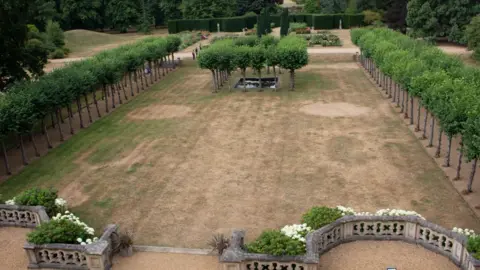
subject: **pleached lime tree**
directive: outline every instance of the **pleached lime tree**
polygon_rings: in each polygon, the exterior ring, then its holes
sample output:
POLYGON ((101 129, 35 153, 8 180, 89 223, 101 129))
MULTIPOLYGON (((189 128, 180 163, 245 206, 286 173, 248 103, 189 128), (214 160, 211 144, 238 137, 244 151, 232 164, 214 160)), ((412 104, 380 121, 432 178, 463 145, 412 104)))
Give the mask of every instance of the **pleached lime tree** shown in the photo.
POLYGON ((279 66, 290 71, 290 90, 294 92, 295 86, 295 70, 299 69, 307 65, 308 61, 307 42, 302 38, 294 36, 288 36, 281 39, 277 46, 277 54, 278 58, 279 66))
POLYGON ((251 48, 247 46, 241 46, 235 48, 234 56, 234 60, 235 66, 239 68, 241 71, 243 79, 243 87, 244 87, 243 91, 246 92, 246 70, 251 64, 251 48))
POLYGON ((266 52, 264 48, 259 46, 257 46, 252 48, 250 52, 251 56, 251 68, 257 72, 259 80, 259 91, 263 90, 262 89, 262 69, 264 68, 266 59, 266 52))

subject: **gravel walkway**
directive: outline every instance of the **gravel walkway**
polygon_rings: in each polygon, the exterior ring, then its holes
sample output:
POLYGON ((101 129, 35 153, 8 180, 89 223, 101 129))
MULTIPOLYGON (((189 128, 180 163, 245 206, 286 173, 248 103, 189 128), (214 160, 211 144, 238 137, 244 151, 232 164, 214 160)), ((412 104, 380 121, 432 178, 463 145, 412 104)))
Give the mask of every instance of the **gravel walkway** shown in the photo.
POLYGON ((0 248, 0 266, 0 270, 6 270, 27 269, 28 261, 25 251, 24 252, 23 247, 26 241, 26 234, 31 230, 23 228, 5 227, 0 227, 0 248))
POLYGON ((149 252, 137 252, 131 257, 126 258, 120 257, 115 257, 114 260, 113 270, 130 270, 134 269, 151 270, 218 270, 220 269, 217 256, 177 254, 149 252))
POLYGON ((447 258, 427 250, 422 247, 402 242, 370 241, 359 241, 345 244, 338 246, 320 257, 320 266, 319 270, 342 270, 346 269, 353 270, 384 270, 388 267, 394 267, 399 270, 458 270, 459 268, 449 261, 447 258))

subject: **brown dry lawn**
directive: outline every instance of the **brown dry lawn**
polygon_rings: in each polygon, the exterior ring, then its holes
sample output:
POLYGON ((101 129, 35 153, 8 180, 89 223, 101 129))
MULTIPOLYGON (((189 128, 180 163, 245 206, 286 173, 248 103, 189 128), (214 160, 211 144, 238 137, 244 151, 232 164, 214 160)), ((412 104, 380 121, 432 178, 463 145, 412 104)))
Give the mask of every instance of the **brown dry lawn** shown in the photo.
MULTIPOLYGON (((119 223, 122 227, 135 229, 135 243, 181 247, 203 247, 212 234, 218 232, 229 233, 234 227, 247 230, 247 241, 259 235, 265 228, 278 228, 286 224, 298 223, 303 213, 315 205, 345 205, 360 210, 373 211, 380 208, 398 208, 418 211, 429 220, 449 228, 454 226, 480 229, 480 224, 469 208, 398 116, 357 66, 349 61, 351 56, 314 56, 310 65, 297 73, 297 92, 282 91, 275 93, 270 91, 241 93, 225 90, 218 94, 210 94, 211 81, 209 72, 200 70, 191 61, 149 90, 81 132, 1 185, 0 192, 7 198, 28 187, 35 186, 56 187, 80 216, 99 230, 107 223, 119 223)), ((282 74, 281 87, 288 86, 288 74, 282 74)))

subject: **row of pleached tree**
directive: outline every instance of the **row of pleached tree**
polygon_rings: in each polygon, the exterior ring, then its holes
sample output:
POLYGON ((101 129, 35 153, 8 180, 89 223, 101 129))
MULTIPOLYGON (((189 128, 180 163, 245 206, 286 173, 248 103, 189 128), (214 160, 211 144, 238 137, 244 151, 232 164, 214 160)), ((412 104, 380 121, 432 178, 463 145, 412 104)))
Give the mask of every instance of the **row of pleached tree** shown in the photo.
POLYGON ((246 80, 246 71, 249 67, 258 74, 261 90, 261 85, 262 69, 272 67, 275 79, 277 77, 276 70, 277 66, 289 71, 290 75, 290 90, 294 90, 295 86, 295 71, 308 64, 307 42, 303 38, 292 36, 284 37, 280 39, 267 35, 260 38, 253 36, 232 38, 227 38, 216 42, 199 54, 198 61, 200 68, 211 70, 213 81, 213 92, 216 92, 228 79, 231 73, 238 69, 241 71, 244 83, 246 80))
POLYGON ((105 113, 132 97, 167 73, 169 68, 174 67, 174 54, 182 43, 178 36, 169 36, 165 38, 148 38, 138 42, 103 52, 89 59, 72 63, 65 68, 57 69, 35 81, 22 82, 14 86, 4 95, 0 96, 0 138, 4 162, 7 174, 11 173, 7 152, 6 142, 11 145, 19 145, 24 165, 29 164, 29 158, 26 153, 24 143, 25 138, 29 139, 33 146, 36 157, 40 155, 33 133, 42 132, 48 148, 53 148, 46 125, 51 125, 56 128, 62 142, 66 132, 74 134, 75 130, 73 125, 74 109, 78 114, 80 128, 84 128, 87 121, 92 123, 92 114, 96 113, 99 118, 102 113, 99 107, 99 102, 105 102, 105 113), (69 125, 69 131, 62 130, 61 124, 66 119, 69 125), (82 109, 87 109, 88 119, 82 119, 82 109), (66 112, 67 116, 61 115, 66 112))
POLYGON ((460 147, 458 151, 458 161, 456 171, 456 180, 460 177, 462 162, 464 158, 472 164, 466 192, 472 192, 472 184, 476 171, 477 161, 480 156, 480 95, 480 69, 465 66, 459 58, 447 55, 441 50, 422 41, 412 39, 400 33, 387 29, 355 29, 351 31, 352 41, 360 47, 362 63, 397 105, 401 107, 401 111, 413 126, 416 121, 415 128, 417 132, 423 128, 423 138, 427 140, 427 129, 430 128, 428 146, 433 148, 435 124, 438 126, 438 132, 435 157, 440 157, 441 153, 443 134, 447 137, 447 149, 443 166, 449 167, 451 159, 452 138, 456 137, 460 138, 460 147), (414 98, 419 100, 417 108, 414 108, 414 98), (421 118, 422 106, 426 111, 422 120, 421 118), (431 127, 426 127, 429 120, 431 127))

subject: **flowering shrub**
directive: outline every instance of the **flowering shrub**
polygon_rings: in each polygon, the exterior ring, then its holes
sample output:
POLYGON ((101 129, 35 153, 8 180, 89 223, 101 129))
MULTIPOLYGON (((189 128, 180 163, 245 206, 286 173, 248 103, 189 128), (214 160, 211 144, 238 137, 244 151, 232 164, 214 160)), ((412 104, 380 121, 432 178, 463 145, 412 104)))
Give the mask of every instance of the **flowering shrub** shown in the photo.
POLYGON ((32 243, 37 244, 61 243, 68 244, 79 244, 83 245, 90 244, 98 240, 98 238, 94 237, 94 229, 88 226, 77 217, 68 211, 63 215, 59 213, 53 217, 51 221, 42 224, 33 231, 27 235, 27 240, 32 243))
POLYGON ((284 226, 281 230, 282 233, 291 238, 299 241, 305 243, 306 241, 305 237, 311 230, 311 228, 307 226, 307 224, 303 223, 305 224, 298 224, 288 225, 284 226))
POLYGON ((464 229, 455 227, 451 230, 456 233, 464 235, 468 237, 472 236, 475 237, 476 235, 474 231, 475 230, 468 229, 464 229))
POLYGON ((248 244, 246 246, 247 251, 253 253, 258 253, 269 254, 277 256, 286 255, 299 255, 305 253, 305 243, 298 240, 288 236, 282 232, 278 230, 267 230, 262 233, 255 241, 248 244))
POLYGON ((308 212, 304 214, 302 218, 302 222, 307 224, 310 227, 315 230, 329 224, 342 217, 342 211, 336 208, 332 208, 321 206, 323 207, 315 207, 311 208, 308 212))
POLYGON ((342 216, 348 215, 361 216, 407 216, 411 215, 413 216, 417 216, 423 219, 425 219, 423 216, 418 213, 414 211, 403 210, 399 209, 382 209, 378 210, 374 213, 366 212, 356 212, 353 208, 342 206, 337 206, 337 209, 341 211, 342 212, 342 216))
POLYGON ((40 206, 44 206, 48 215, 51 216, 55 215, 56 213, 64 211, 66 209, 67 205, 66 201, 62 198, 58 198, 57 191, 50 189, 45 189, 33 188, 23 192, 17 196, 11 199, 6 201, 5 204, 10 205, 15 205, 40 206))

